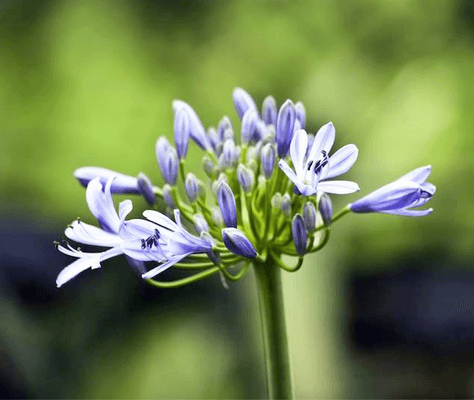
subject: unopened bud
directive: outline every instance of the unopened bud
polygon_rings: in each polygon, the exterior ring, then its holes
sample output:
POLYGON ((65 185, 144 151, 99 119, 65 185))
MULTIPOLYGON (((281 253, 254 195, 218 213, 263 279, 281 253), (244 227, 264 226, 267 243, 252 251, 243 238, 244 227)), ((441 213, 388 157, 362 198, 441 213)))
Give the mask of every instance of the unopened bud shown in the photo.
POLYGON ((252 189, 255 180, 253 171, 245 167, 244 165, 240 164, 237 169, 237 177, 239 184, 243 189, 245 193, 249 193, 252 189))
POLYGON ((313 233, 315 231, 316 223, 316 214, 317 216, 315 205, 311 202, 306 202, 303 206, 302 215, 303 221, 306 229, 309 233, 313 233))
POLYGON ((233 228, 226 228, 222 230, 223 241, 227 248, 233 253, 243 257, 250 258, 254 258, 258 255, 254 247, 247 237, 239 229, 233 228))
POLYGON ((288 193, 286 193, 282 198, 281 204, 281 208, 283 213, 287 218, 291 217, 292 211, 291 199, 288 193))
POLYGON ((299 256, 303 256, 306 252, 307 238, 307 232, 306 232, 302 216, 300 214, 296 214, 292 221, 292 235, 295 246, 296 251, 299 256))
POLYGON ((208 232, 209 230, 209 226, 206 220, 202 215, 198 214, 196 214, 193 219, 195 230, 196 228, 196 232, 200 235, 203 232, 208 232))
POLYGON ((186 176, 185 183, 185 190, 188 198, 191 203, 193 203, 197 198, 199 191, 199 185, 197 177, 193 174, 189 172, 186 176))
POLYGON ((162 191, 163 195, 163 198, 165 202, 169 208, 174 209, 176 208, 176 206, 172 193, 171 187, 169 184, 165 184, 163 187, 162 191))
POLYGON ((262 148, 261 155, 261 160, 263 172, 266 179, 270 179, 273 173, 275 162, 275 151, 273 147, 270 143, 268 143, 262 148))
POLYGON ((137 182, 138 186, 140 192, 148 203, 148 204, 153 205, 155 202, 155 194, 153 188, 153 186, 150 180, 145 174, 141 173, 140 173, 137 178, 137 182))
POLYGON ((333 214, 332 209, 332 203, 330 197, 325 193, 323 193, 320 198, 318 204, 319 211, 321 215, 323 222, 325 226, 329 226, 331 225, 332 215, 333 214))

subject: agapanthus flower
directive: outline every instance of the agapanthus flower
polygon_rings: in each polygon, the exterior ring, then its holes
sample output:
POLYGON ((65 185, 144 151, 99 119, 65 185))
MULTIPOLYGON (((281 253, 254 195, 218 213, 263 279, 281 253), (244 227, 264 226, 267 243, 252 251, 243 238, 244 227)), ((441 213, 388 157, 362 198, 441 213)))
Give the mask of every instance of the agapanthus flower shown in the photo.
POLYGON ((59 250, 78 259, 60 273, 58 280, 59 287, 87 268, 98 268, 104 260, 123 254, 144 279, 149 279, 171 267, 202 270, 184 281, 191 282, 219 272, 226 278, 234 279, 227 269, 233 265, 247 265, 250 260, 258 265, 273 259, 286 271, 296 271, 301 266, 304 255, 321 249, 327 242, 332 223, 350 210, 359 213, 375 211, 405 215, 425 215, 432 210, 410 210, 425 203, 434 193, 434 186, 425 182, 429 172, 429 166, 419 169, 351 204, 333 216, 330 194, 349 194, 360 189, 356 182, 331 179, 347 172, 357 160, 358 150, 354 144, 347 145, 330 155, 335 139, 335 130, 332 123, 325 124, 315 135, 306 133, 310 119, 302 102, 287 99, 278 107, 275 97, 267 96, 260 111, 246 90, 238 88, 233 91, 234 106, 241 123, 240 127, 233 125, 231 117, 223 116, 216 127, 205 127, 192 107, 182 100, 173 100, 174 120, 173 129, 175 148, 165 136, 158 138, 155 150, 158 164, 165 182, 162 187, 155 187, 147 177, 141 174, 137 178, 101 168, 84 167, 76 170, 75 175, 82 184, 87 186, 86 197, 90 210, 99 222, 100 228, 76 220, 66 231, 67 238, 76 243, 106 248, 99 252, 83 252, 68 244, 59 246, 59 250), (123 201, 116 212, 111 193, 142 194, 155 209, 145 211, 142 218, 125 220, 132 208, 131 200, 123 201), (189 168, 185 161, 191 139, 204 151, 202 158, 203 173, 189 168), (281 259, 282 255, 299 256, 296 268, 288 267, 281 259), (147 272, 148 261, 156 264, 147 272), (187 227, 195 230, 198 236, 189 232, 187 227), (174 221, 164 214, 174 215, 174 221))
POLYGON ((163 271, 187 256, 194 253, 207 253, 211 251, 213 245, 211 240, 193 236, 182 227, 180 216, 180 210, 175 210, 176 223, 162 214, 151 210, 145 211, 144 216, 149 220, 137 219, 125 221, 126 216, 132 211, 132 204, 130 200, 125 200, 119 204, 119 213, 116 212, 111 194, 112 178, 107 182, 103 191, 101 181, 97 177, 88 184, 86 192, 86 198, 91 212, 99 222, 100 228, 85 223, 79 220, 74 221, 64 232, 68 239, 78 243, 102 247, 112 247, 108 250, 96 253, 83 252, 73 248, 70 244, 65 245, 58 245, 58 249, 65 254, 79 258, 61 271, 56 282, 59 287, 88 268, 100 268, 100 262, 119 255, 124 254, 136 261, 152 261, 161 262, 159 266, 143 274, 144 278, 151 277, 163 271))
POLYGON ((349 205, 350 210, 356 213, 378 212, 382 213, 407 216, 424 216, 430 214, 433 210, 432 208, 421 210, 411 208, 421 207, 428 202, 434 194, 436 190, 435 186, 425 181, 431 173, 431 166, 425 166, 416 169, 403 176, 397 180, 382 187, 349 205))
POLYGON ((288 177, 293 182, 300 193, 305 196, 315 195, 318 190, 328 193, 337 194, 348 194, 359 190, 359 186, 354 182, 348 181, 326 180, 347 172, 354 164, 358 155, 358 150, 356 146, 352 144, 346 145, 340 149, 329 158, 329 153, 334 143, 335 137, 335 129, 331 122, 322 127, 317 133, 307 156, 306 155, 308 148, 308 136, 305 130, 301 129, 296 132, 292 140, 290 148, 291 160, 294 168, 294 172, 285 160, 281 159, 278 165, 288 177))

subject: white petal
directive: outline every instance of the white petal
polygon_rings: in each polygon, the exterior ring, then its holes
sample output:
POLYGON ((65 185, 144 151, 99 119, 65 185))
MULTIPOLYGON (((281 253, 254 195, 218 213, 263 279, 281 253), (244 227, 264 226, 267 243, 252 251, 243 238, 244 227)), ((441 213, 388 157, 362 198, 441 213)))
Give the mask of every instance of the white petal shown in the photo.
POLYGON ((335 129, 331 121, 320 128, 316 135, 310 152, 308 156, 308 160, 316 160, 320 158, 320 154, 322 150, 326 151, 328 154, 334 143, 335 139, 335 129))
POLYGON ((86 191, 86 198, 90 211, 99 222, 103 229, 109 232, 117 233, 120 226, 120 221, 114 207, 110 191, 110 186, 112 182, 112 178, 108 181, 104 192, 102 192, 102 185, 99 178, 96 178, 89 182, 86 191))
POLYGON ((327 173, 324 177, 324 179, 329 179, 343 174, 349 170, 354 164, 357 159, 358 155, 358 150, 356 146, 352 144, 350 144, 343 147, 337 151, 330 157, 329 162, 329 169, 327 173))
POLYGON ((149 220, 154 222, 160 226, 174 232, 178 230, 179 229, 178 225, 169 218, 164 215, 163 214, 153 210, 147 210, 143 212, 143 214, 149 220))
POLYGON ((123 201, 119 204, 119 216, 120 222, 122 225, 127 215, 132 211, 133 207, 132 201, 128 199, 123 201))
POLYGON ((431 208, 424 210, 399 209, 395 210, 379 211, 382 213, 394 215, 409 216, 411 216, 416 217, 429 215, 434 210, 431 208))
POLYGON ((143 279, 148 279, 153 277, 171 267, 176 263, 193 253, 186 253, 186 254, 173 257, 164 263, 158 266, 144 274, 142 276, 143 279))
POLYGON ((430 174, 431 170, 431 165, 426 166, 420 167, 406 174, 400 178, 398 179, 401 180, 407 180, 415 182, 420 184, 426 181, 426 180, 430 174))
POLYGON ((107 247, 112 247, 116 245, 121 243, 122 239, 116 234, 107 232, 95 226, 76 220, 65 231, 65 236, 69 239, 79 243, 84 244, 107 247))
POLYGON ((308 139, 306 131, 302 129, 296 131, 291 142, 290 149, 290 154, 292 162, 298 176, 302 179, 302 173, 304 173, 303 169, 303 165, 308 143, 308 139))
POLYGON ((285 161, 282 159, 281 159, 278 164, 278 165, 280 168, 287 176, 292 182, 296 184, 299 180, 297 176, 294 171, 290 168, 286 161, 285 161))
POLYGON ((334 180, 332 181, 328 181, 320 182, 317 188, 318 191, 322 191, 327 193, 336 194, 348 194, 361 190, 360 189, 357 183, 349 181, 338 181, 334 180))

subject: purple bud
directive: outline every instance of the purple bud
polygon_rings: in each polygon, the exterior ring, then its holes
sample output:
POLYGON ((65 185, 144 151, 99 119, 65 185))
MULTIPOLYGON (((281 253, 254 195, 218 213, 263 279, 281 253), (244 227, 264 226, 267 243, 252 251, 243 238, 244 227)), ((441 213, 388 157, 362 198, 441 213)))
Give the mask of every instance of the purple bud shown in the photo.
POLYGON ((163 177, 166 182, 174 186, 176 183, 178 171, 178 159, 176 151, 173 147, 171 147, 168 141, 165 137, 160 137, 157 142, 155 149, 156 155, 161 172, 163 177))
POLYGON ((244 90, 240 88, 236 88, 233 92, 233 102, 240 119, 242 119, 245 113, 249 109, 253 109, 257 110, 255 103, 249 94, 244 90))
POLYGON ((169 208, 174 209, 176 208, 176 206, 172 193, 171 187, 169 184, 165 184, 162 189, 163 199, 169 208))
POLYGON ((254 176, 253 171, 245 167, 244 165, 240 164, 237 169, 237 177, 239 184, 243 189, 245 193, 249 193, 252 189, 255 180, 254 176))
POLYGON ((275 151, 273 147, 270 143, 267 143, 263 148, 261 154, 261 160, 263 172, 266 179, 270 179, 273 173, 275 162, 275 151))
POLYGON ((174 100, 172 104, 173 109, 176 114, 182 109, 187 113, 189 122, 189 134, 199 147, 204 150, 210 150, 211 146, 205 130, 199 118, 193 108, 189 105, 183 101, 179 100, 174 100))
POLYGON ((208 137, 212 147, 214 150, 215 151, 218 145, 221 141, 215 128, 211 127, 210 127, 207 132, 208 137))
POLYGON ((183 159, 186 157, 189 141, 190 131, 189 116, 185 109, 186 108, 180 108, 175 112, 174 125, 174 136, 177 154, 179 159, 183 159))
POLYGON ((233 228, 224 228, 222 231, 223 241, 226 247, 233 253, 240 256, 248 258, 254 258, 258 255, 254 247, 247 237, 239 229, 233 228))
POLYGON ((305 108, 302 102, 298 102, 295 104, 295 108, 296 120, 298 120, 300 124, 300 128, 297 129, 305 129, 306 119, 306 113, 305 108))
POLYGON ((330 197, 325 193, 323 193, 320 198, 319 201, 318 206, 323 222, 325 226, 330 226, 331 224, 332 217, 333 213, 332 208, 332 203, 330 197))
POLYGON ((194 215, 194 226, 196 230, 196 231, 200 236, 201 232, 209 232, 209 227, 207 222, 203 216, 199 214, 195 214, 197 215, 194 215))
POLYGON ((303 205, 302 216, 304 224, 305 227, 308 232, 312 233, 315 231, 316 225, 316 214, 317 216, 315 205, 311 202, 307 202, 303 205))
POLYGON ((237 215, 236 204, 235 200, 234 195, 230 187, 225 181, 221 180, 217 189, 217 198, 224 222, 227 227, 237 228, 237 215))
POLYGON ((153 205, 155 202, 155 195, 152 184, 148 177, 142 173, 140 173, 137 178, 138 187, 141 193, 145 199, 148 203, 148 204, 153 205))
POLYGON ((81 185, 87 187, 88 183, 95 178, 99 178, 103 188, 109 179, 114 178, 111 187, 111 193, 128 194, 140 194, 137 178, 119 173, 105 168, 97 167, 82 167, 74 171, 74 175, 81 185))
POLYGON ((295 114, 295 109, 294 105, 291 100, 287 100, 281 107, 278 114, 277 119, 276 131, 277 151, 279 157, 283 158, 287 155, 293 136, 294 132, 295 114))
POLYGON ((292 224, 292 235, 295 246, 296 251, 299 256, 303 256, 306 252, 307 238, 307 232, 306 232, 302 216, 300 214, 296 214, 293 219, 292 224))
POLYGON ((215 177, 216 169, 216 167, 213 161, 206 155, 207 156, 204 156, 202 161, 203 169, 207 176, 212 179, 215 177))
POLYGON ((223 134, 223 140, 224 142, 230 139, 234 141, 235 136, 232 128, 229 128, 225 130, 223 134))
POLYGON ((290 217, 292 212, 292 208, 291 199, 288 193, 286 193, 282 198, 281 204, 281 208, 284 215, 288 218, 290 217))
POLYGON ((199 192, 199 183, 197 178, 194 174, 190 173, 189 172, 186 176, 185 183, 185 190, 188 198, 191 203, 195 203, 193 202, 197 199, 199 192))
POLYGON ((256 130, 256 125, 258 117, 256 110, 252 109, 248 109, 244 115, 242 120, 241 135, 241 140, 242 144, 247 144, 253 139, 255 130, 256 130))
POLYGON ((234 163, 236 159, 236 149, 234 141, 231 139, 229 139, 225 141, 223 148, 222 153, 219 159, 219 166, 222 168, 231 168, 234 163))
POLYGON ((218 226, 222 226, 223 225, 223 221, 222 214, 219 207, 213 207, 211 210, 211 217, 214 224, 218 226))
POLYGON ((230 120, 227 116, 224 116, 219 123, 217 130, 218 137, 220 141, 224 141, 224 132, 229 129, 232 130, 233 130, 232 124, 230 120))
POLYGON ((276 125, 277 117, 277 105, 275 100, 273 96, 268 96, 264 99, 262 109, 262 118, 264 122, 268 125, 276 125))

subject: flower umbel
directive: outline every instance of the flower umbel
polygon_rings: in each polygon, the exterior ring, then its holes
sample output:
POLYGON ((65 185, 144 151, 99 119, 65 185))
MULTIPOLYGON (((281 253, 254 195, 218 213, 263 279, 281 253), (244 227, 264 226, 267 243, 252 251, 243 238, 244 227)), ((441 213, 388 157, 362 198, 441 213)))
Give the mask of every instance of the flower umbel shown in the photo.
POLYGON ((217 126, 205 128, 194 109, 182 100, 173 100, 174 126, 170 129, 176 148, 163 136, 158 138, 155 150, 158 163, 165 184, 161 187, 155 186, 146 175, 140 174, 136 178, 99 167, 84 167, 76 170, 75 175, 82 185, 87 186, 86 197, 90 209, 101 227, 92 226, 77 219, 65 231, 66 238, 76 243, 107 248, 100 252, 82 252, 70 244, 58 245, 59 250, 77 259, 59 274, 57 284, 62 285, 86 269, 100 267, 102 261, 123 254, 144 279, 149 280, 170 267, 197 270, 195 275, 172 282, 149 281, 157 287, 176 287, 219 273, 228 280, 237 280, 246 272, 251 262, 256 266, 265 264, 266 260, 274 260, 283 270, 296 271, 301 267, 304 255, 320 250, 328 241, 332 223, 350 210, 356 213, 376 212, 416 216, 429 214, 432 210, 413 210, 429 201, 436 187, 426 182, 431 167, 422 167, 350 204, 333 217, 331 200, 327 194, 349 194, 359 190, 358 183, 332 179, 349 171, 357 160, 358 148, 350 143, 329 155, 335 140, 335 128, 331 122, 323 125, 315 135, 306 131, 310 121, 303 103, 287 100, 278 108, 276 100, 271 96, 265 97, 261 111, 249 93, 238 87, 233 93, 233 101, 241 124, 238 130, 228 116, 223 116, 217 126), (123 201, 116 212, 112 197, 114 193, 143 195, 152 209, 145 211, 141 219, 125 220, 132 209, 131 200, 123 201), (193 170, 186 171, 186 159, 190 139, 203 150, 203 173, 193 170), (297 256, 297 267, 290 267, 281 260, 282 255, 297 256), (240 272, 233 276, 228 269, 234 265, 242 265, 240 272), (190 228, 200 236, 189 233, 190 228), (145 272, 149 262, 154 264, 145 272), (174 221, 165 215, 174 215, 174 221))

